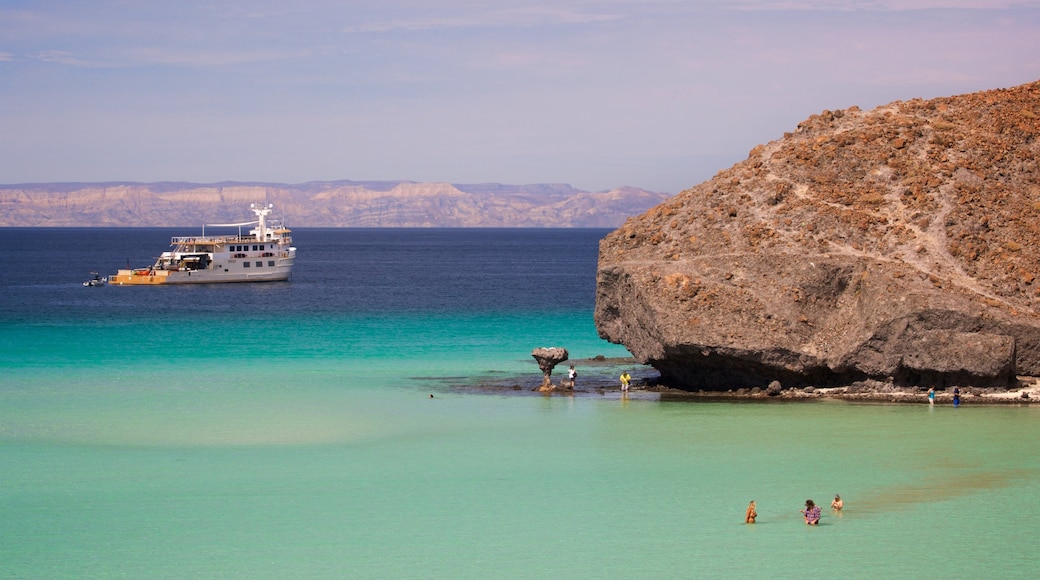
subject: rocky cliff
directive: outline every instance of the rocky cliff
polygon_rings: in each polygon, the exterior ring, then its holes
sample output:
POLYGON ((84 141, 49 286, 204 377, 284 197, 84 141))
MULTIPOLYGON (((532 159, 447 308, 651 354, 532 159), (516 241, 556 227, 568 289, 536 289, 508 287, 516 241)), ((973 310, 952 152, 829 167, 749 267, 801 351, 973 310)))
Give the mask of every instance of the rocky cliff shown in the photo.
POLYGON ((563 184, 512 185, 494 184, 456 185, 441 183, 335 181, 294 185, 232 182, 216 184, 168 183, 113 183, 0 185, 0 226, 198 226, 204 223, 239 221, 249 215, 248 204, 257 200, 270 202, 290 226, 301 227, 617 227, 627 216, 644 211, 666 199, 668 195, 627 187, 601 192, 585 192, 563 184))
POLYGON ((778 379, 785 386, 832 385, 870 378, 904 385, 1006 385, 1018 375, 1040 375, 1040 144, 1040 82, 1017 87, 931 100, 900 101, 865 112, 855 107, 813 115, 777 141, 755 147, 746 160, 628 221, 601 242, 595 319, 601 337, 624 345, 641 361, 655 366, 669 386, 709 390, 761 386, 778 379))

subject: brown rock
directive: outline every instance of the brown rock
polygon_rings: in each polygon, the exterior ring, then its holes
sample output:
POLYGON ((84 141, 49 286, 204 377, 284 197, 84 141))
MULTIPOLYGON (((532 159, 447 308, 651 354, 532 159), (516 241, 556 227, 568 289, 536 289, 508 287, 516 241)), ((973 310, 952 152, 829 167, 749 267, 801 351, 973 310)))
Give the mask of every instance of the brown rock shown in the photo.
POLYGON ((693 390, 764 386, 777 379, 787 386, 840 384, 858 380, 991 386, 1005 384, 1019 374, 1040 375, 1040 295, 1032 285, 1040 263, 1040 82, 1017 87, 941 99, 897 102, 866 112, 854 108, 812 116, 779 140, 753 148, 749 158, 633 219, 601 241, 595 319, 601 337, 625 345, 639 361, 657 367, 664 383, 693 390))
POLYGON ((532 356, 538 363, 539 367, 543 374, 543 379, 539 389, 550 390, 554 387, 551 380, 551 375, 553 370, 556 365, 564 361, 568 360, 569 354, 565 348, 555 347, 543 347, 532 350, 532 356))

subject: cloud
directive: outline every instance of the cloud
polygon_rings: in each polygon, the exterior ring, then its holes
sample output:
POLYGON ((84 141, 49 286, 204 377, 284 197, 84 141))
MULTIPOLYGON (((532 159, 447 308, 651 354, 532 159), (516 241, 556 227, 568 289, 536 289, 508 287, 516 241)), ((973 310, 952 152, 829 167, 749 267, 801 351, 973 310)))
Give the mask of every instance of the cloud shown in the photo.
POLYGON ((264 49, 233 51, 225 51, 208 49, 202 50, 147 49, 132 49, 127 53, 129 60, 126 64, 147 65, 169 65, 176 66, 209 67, 231 66, 252 63, 288 60, 307 56, 308 51, 281 51, 270 49, 264 49))
MULTIPOLYGON (((304 57, 306 52, 282 52, 271 50, 229 51, 224 52, 211 50, 184 51, 172 49, 131 49, 121 50, 117 56, 109 58, 96 56, 88 57, 61 50, 49 50, 32 53, 25 56, 30 60, 83 68, 102 69, 129 68, 147 66, 216 67, 241 65, 252 63, 278 61, 304 57)), ((10 53, 0 53, 0 61, 15 61, 17 56, 10 53)))
POLYGON ((587 24, 618 20, 626 17, 622 14, 582 12, 563 6, 530 6, 457 16, 429 16, 411 19, 378 21, 344 27, 344 33, 365 33, 388 32, 399 30, 432 30, 478 28, 512 28, 554 25, 564 25, 587 24))
POLYGON ((30 60, 42 62, 91 68, 108 68, 118 66, 113 63, 107 63, 102 61, 87 59, 76 55, 68 51, 58 50, 46 50, 33 53, 27 55, 30 60))

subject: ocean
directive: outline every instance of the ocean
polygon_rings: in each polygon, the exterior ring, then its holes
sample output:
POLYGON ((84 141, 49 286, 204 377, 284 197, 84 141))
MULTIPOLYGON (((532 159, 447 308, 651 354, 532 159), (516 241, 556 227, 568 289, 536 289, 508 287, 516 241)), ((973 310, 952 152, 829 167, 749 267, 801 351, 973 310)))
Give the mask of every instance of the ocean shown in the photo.
POLYGON ((152 287, 83 287, 92 270, 108 275, 120 267, 147 265, 182 230, 3 228, 0 236, 0 578, 522 578, 879 577, 1034 577, 1035 536, 1040 530, 1040 408, 871 404, 843 402, 671 402, 639 389, 622 399, 615 376, 627 368, 638 378, 653 377, 653 370, 624 360, 628 351, 598 338, 593 321, 597 243, 607 230, 439 229, 297 229, 293 236, 299 251, 292 282, 259 284, 152 287), (579 392, 544 396, 533 391, 542 378, 530 351, 542 346, 562 346, 576 367, 579 392), (805 526, 799 512, 808 497, 824 506, 821 526, 805 526), (748 501, 757 501, 758 523, 742 523, 748 501), (843 512, 826 508, 836 492, 846 500, 843 512))

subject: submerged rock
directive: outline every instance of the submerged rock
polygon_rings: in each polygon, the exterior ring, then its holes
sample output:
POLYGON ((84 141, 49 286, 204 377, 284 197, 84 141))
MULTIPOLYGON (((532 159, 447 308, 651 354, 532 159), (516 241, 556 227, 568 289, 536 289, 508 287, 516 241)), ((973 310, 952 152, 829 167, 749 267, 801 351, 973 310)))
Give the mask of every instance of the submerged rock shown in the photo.
POLYGON ((781 382, 784 387, 825 386, 875 379, 896 384, 1002 386, 1012 382, 1017 374, 1040 376, 1040 251, 1040 82, 1023 86, 946 98, 897 102, 865 112, 856 108, 813 115, 781 139, 754 148, 747 159, 627 222, 600 243, 595 319, 600 337, 626 346, 639 361, 659 369, 662 383, 690 390, 722 390, 781 382))

